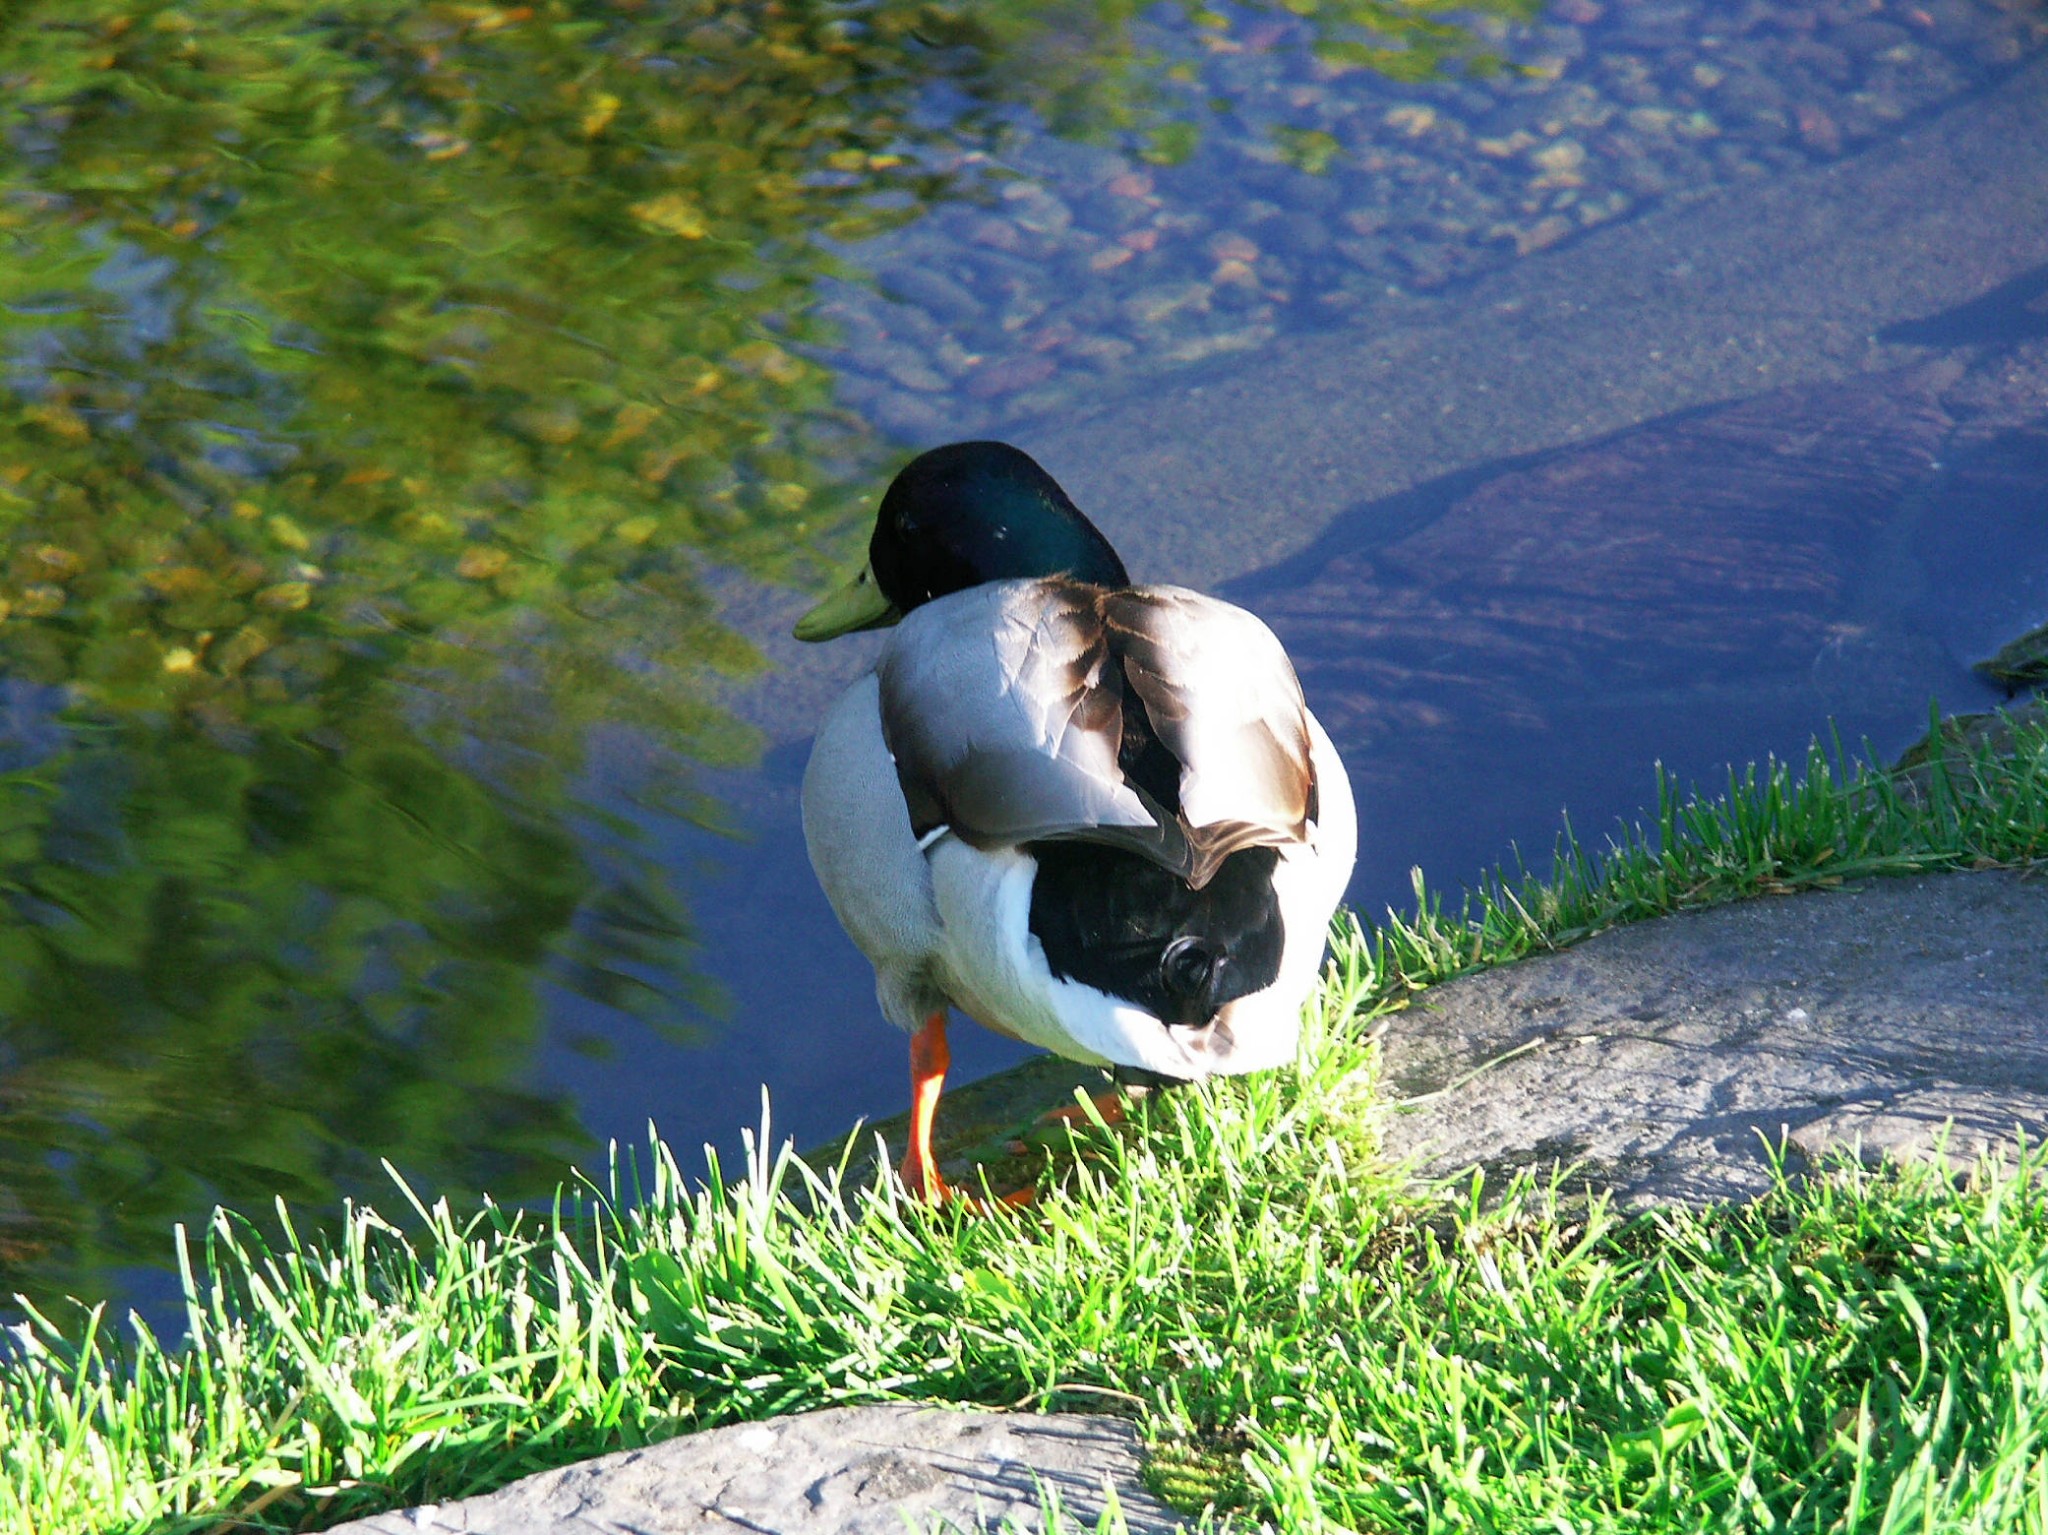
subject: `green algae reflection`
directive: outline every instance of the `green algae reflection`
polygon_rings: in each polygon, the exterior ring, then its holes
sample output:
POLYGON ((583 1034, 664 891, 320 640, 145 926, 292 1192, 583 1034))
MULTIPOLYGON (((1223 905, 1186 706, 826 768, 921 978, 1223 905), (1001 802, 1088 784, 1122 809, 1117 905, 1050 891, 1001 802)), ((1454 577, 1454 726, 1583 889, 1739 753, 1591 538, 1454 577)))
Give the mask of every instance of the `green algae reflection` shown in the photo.
MULTIPOLYGON (((685 764, 744 765, 756 748, 716 697, 759 660, 715 619, 705 568, 802 584, 838 553, 889 452, 833 402, 829 336, 809 316, 815 286, 867 237, 976 187, 974 145, 1021 102, 1063 131, 1176 143, 1171 92, 1125 89, 1172 66, 1132 47, 1130 6, 588 0, 538 5, 32 0, 0 15, 0 685, 40 730, 0 737, 0 1290, 103 1292, 119 1264, 164 1261, 166 1229, 218 1199, 331 1207, 385 1156, 436 1185, 516 1196, 549 1185, 586 1141, 567 1104, 529 1081, 547 977, 674 1030, 706 1001, 688 966, 688 917, 626 839, 600 844, 575 793, 593 724, 643 731, 685 764)), ((1286 0, 1322 28, 1332 59, 1409 72, 1473 52, 1439 7, 1286 0)), ((717 823, 683 764, 643 791, 661 809, 717 823)))

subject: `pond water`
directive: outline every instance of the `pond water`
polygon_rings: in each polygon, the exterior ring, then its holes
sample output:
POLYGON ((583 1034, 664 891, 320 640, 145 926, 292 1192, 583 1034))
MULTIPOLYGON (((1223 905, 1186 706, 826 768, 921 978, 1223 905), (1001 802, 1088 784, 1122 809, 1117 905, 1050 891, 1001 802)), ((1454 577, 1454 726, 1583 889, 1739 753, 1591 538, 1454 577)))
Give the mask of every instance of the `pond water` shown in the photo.
MULTIPOLYGON (((1895 751, 1928 714, 1997 700, 1968 666, 2048 615, 2048 232, 2039 133, 2048 12, 2032 0, 1557 0, 1090 3, 1073 0, 557 0, 553 3, 192 7, 41 0, 0 23, 0 1293, 161 1298, 173 1222, 282 1197, 313 1213, 384 1190, 383 1160, 434 1194, 531 1198, 645 1128, 731 1150, 770 1089, 778 1132, 806 1144, 904 1105, 906 1055, 809 876, 794 806, 811 720, 872 654, 873 637, 804 652, 785 633, 805 596, 857 548, 878 489, 909 451, 965 435, 1006 435, 1040 455, 1148 578, 1219 589, 1276 625, 1362 791, 1365 840, 1352 898, 1368 911, 1474 881, 1518 849, 1540 870, 1565 812, 1592 838, 1651 798, 1653 762, 1695 781, 1827 731, 1895 751)), ((1017 1060, 1017 1046, 960 1030, 959 1076, 1017 1060)))

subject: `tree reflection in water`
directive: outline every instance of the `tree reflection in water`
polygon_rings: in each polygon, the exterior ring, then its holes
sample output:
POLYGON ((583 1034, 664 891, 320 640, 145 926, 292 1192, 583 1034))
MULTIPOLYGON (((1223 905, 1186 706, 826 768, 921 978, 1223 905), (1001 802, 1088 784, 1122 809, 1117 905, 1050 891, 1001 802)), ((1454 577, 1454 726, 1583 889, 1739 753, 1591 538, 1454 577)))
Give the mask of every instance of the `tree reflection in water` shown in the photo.
MULTIPOLYGON (((831 400, 830 337, 808 314, 813 286, 866 237, 979 187, 975 144, 1021 102, 1067 133, 1145 136, 1166 154, 1193 132, 1147 84, 1163 66, 1130 43, 1132 6, 1049 1, 571 0, 531 5, 33 0, 0 23, 0 667, 59 700, 0 745, 0 1291, 104 1293, 116 1266, 164 1259, 168 1226, 218 1200, 331 1208, 387 1157, 437 1188, 518 1196, 550 1185, 585 1142, 570 1105, 529 1080, 547 978, 675 1030, 707 1006, 670 884, 575 798, 588 729, 600 720, 650 734, 672 751, 647 800, 715 826, 687 764, 744 765, 754 744, 714 691, 759 661, 713 614, 704 568, 801 583, 846 536, 884 450, 831 400)), ((1442 5, 1333 0, 1312 11, 1332 58, 1413 74, 1473 51, 1442 5)))

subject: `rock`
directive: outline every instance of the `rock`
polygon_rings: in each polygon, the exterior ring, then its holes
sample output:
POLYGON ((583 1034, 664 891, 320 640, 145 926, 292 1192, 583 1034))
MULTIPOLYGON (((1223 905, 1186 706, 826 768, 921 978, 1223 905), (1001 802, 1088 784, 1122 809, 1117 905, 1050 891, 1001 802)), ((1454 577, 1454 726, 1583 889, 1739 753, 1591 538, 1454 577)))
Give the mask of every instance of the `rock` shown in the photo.
MULTIPOLYGON (((1112 1080, 1108 1070, 1042 1054, 979 1080, 948 1086, 934 1131, 934 1145, 941 1172, 948 1181, 977 1191, 985 1177, 989 1190, 998 1195, 1032 1184, 1044 1167, 1049 1149, 1064 1145, 1065 1131, 1039 1122, 1044 1111, 1074 1104, 1078 1093, 1092 1097, 1108 1089, 1112 1080)), ((842 1188, 856 1191, 872 1186, 879 1156, 882 1165, 893 1166, 907 1147, 908 1113, 860 1125, 832 1141, 801 1153, 813 1168, 845 1167, 842 1188)))
POLYGON ((975 222, 969 234, 970 240, 977 244, 1011 253, 1016 253, 1024 250, 1025 242, 1017 226, 1005 220, 984 216, 975 222))
POLYGON ((1056 362, 1044 353, 1026 353, 992 365, 971 377, 966 387, 969 394, 977 398, 993 398, 1020 390, 1045 381, 1056 371, 1056 362))
POLYGON ((1386 267, 1389 258, 1387 242, 1381 238, 1340 238, 1336 243, 1337 252, 1348 261, 1370 272, 1380 272, 1386 267))
MULTIPOLYGON (((1949 423, 1939 397, 1959 369, 1947 362, 1914 366, 1844 384, 1780 389, 1714 409, 1685 413, 1485 477, 1410 535, 1330 552, 1283 589, 1276 578, 1245 593, 1286 644, 1332 738, 1370 763, 1369 741, 1401 724, 1416 703, 1449 706, 1466 728, 1513 714, 1554 719, 1565 695, 1604 696, 1630 688, 1807 673, 1851 621, 1871 532, 1904 495, 1929 482, 1949 423)), ((1455 753, 1497 749, 1497 738, 1460 731, 1455 753)))
POLYGON ((1823 155, 1836 156, 1842 152, 1843 142, 1841 130, 1829 113, 1818 105, 1804 104, 1795 109, 1801 141, 1810 149, 1823 155))
MULTIPOLYGON (((1958 777, 1968 773, 1971 759, 1987 751, 2000 755, 2011 755, 2019 730, 2048 725, 2048 699, 2036 698, 2026 703, 2000 711, 1967 713, 1942 720, 1939 735, 1943 769, 1958 777)), ((1925 803, 1933 790, 1934 770, 1929 741, 1924 739, 1906 751, 1890 768, 1891 785, 1909 802, 1925 803)))
POLYGON ((1207 283, 1185 282, 1142 290, 1125 301, 1122 309, 1130 321, 1142 330, 1154 330, 1170 318, 1188 309, 1200 310, 1207 307, 1212 291, 1207 283))
POLYGON ((961 324, 970 323, 979 318, 983 310, 982 302, 966 287, 932 267, 905 263, 886 269, 877 276, 883 292, 893 298, 914 304, 945 321, 961 324))
POLYGON ((2043 625, 2002 647, 1998 653, 1987 660, 1977 663, 1976 669, 2011 689, 2039 686, 2048 682, 2048 625, 2043 625))
POLYGON ((1573 232, 1575 226, 1571 220, 1560 215, 1553 214, 1545 217, 1525 229, 1509 228, 1519 254, 1527 255, 1549 247, 1573 232))
POLYGON ((1019 227, 1031 233, 1046 236, 1055 236, 1065 231, 1073 221, 1072 212, 1061 199, 1043 188, 1027 182, 1014 182, 1005 186, 1001 195, 1010 208, 1011 217, 1019 227))
POLYGON ((959 429, 953 418, 920 396, 883 387, 873 391, 866 406, 866 414, 882 429, 906 442, 919 443, 940 440, 959 429))
POLYGON ((1532 152, 1529 157, 1542 173, 1534 184, 1541 187, 1583 185, 1585 180, 1581 173, 1587 158, 1585 147, 1572 139, 1560 139, 1532 152))
MULTIPOLYGON (((1460 20, 1507 67, 1406 83, 1316 58, 1319 29, 1277 17, 1226 30, 1162 20, 1182 57, 1172 72, 1178 84, 1236 110, 1204 120, 1198 136, 1203 173, 1191 176, 1160 148, 1155 171, 1018 120, 1003 131, 1000 153, 963 148, 933 161, 976 206, 936 197, 931 212, 862 246, 883 295, 894 296, 993 364, 1016 352, 1015 332, 1044 318, 1082 327, 1072 311, 1100 294, 1135 307, 1112 327, 1133 349, 1104 379, 1055 376, 1032 397, 1068 401, 1107 382, 1134 392, 1176 372, 1187 327, 1147 321, 1155 290, 1205 275, 1228 306, 1250 267, 1272 300, 1327 317, 1439 289, 1558 243, 1561 214, 1586 227, 1722 190, 1801 175, 1985 85, 1993 33, 2014 45, 1992 51, 2011 61, 2041 50, 2041 29, 1978 0, 1937 16, 1940 0, 1879 16, 1862 1, 1820 9, 1567 0, 1568 10, 1460 20), (1366 201, 1394 204, 1422 246, 1411 258, 1357 244, 1336 250, 1344 210, 1366 201), (1323 257, 1278 283, 1260 260, 1199 248, 1219 228, 1275 254, 1323 257), (1173 236, 1153 252, 1123 239, 1158 218, 1173 236), (1021 269, 1021 288, 1002 288, 1000 255, 1021 269), (1258 224, 1282 215, 1294 221, 1285 240, 1258 224)), ((2028 186, 2025 166, 1978 175, 1979 158, 1935 168, 1913 186, 1927 219, 1931 186, 1955 202, 1957 183, 2028 186)), ((1749 245, 1781 246, 1809 212, 1802 200, 1792 217, 1758 218, 1772 230, 1749 245)), ((1736 327, 1721 338, 1753 346, 1797 307, 1779 305, 1759 328, 1736 327)), ((1864 241, 1846 241, 1838 257, 1883 272, 1864 241)), ((1859 335, 1849 323, 1823 324, 1842 347, 1859 335)), ((1021 411, 1022 390, 1001 394, 1005 412, 1021 411)), ((851 367, 877 370, 855 347, 851 367)))
POLYGON ((885 344, 870 349, 870 360, 895 383, 905 389, 920 392, 939 392, 947 388, 948 380, 913 348, 892 344, 885 344))
POLYGON ((1426 105, 1406 104, 1389 109, 1382 118, 1386 125, 1409 138, 1416 138, 1425 135, 1437 122, 1438 114, 1434 108, 1426 105))
POLYGON ((1434 1176, 1480 1164, 1491 1174, 1567 1163, 1577 1185, 1612 1189, 1623 1208, 1753 1197, 1771 1185, 1766 1148, 1782 1144, 1795 1174, 1842 1148, 1859 1146, 1864 1159, 1927 1157, 1944 1136, 1954 1163, 2048 1131, 2048 1038, 2037 1022, 2048 990, 2048 883, 2004 871, 1874 880, 1859 887, 1735 905, 1635 924, 1574 947, 1435 988, 1391 1022, 1383 1052, 1389 1098, 1419 1100, 1411 1112, 1389 1111, 1385 1148, 1434 1176))
POLYGON ((1436 241, 1414 240, 1392 251, 1397 266, 1404 269, 1418 287, 1435 287, 1449 279, 1455 268, 1455 249, 1448 244, 1436 241))
POLYGON ((1167 348, 1166 355, 1177 363, 1195 363, 1228 353, 1252 350, 1267 343, 1276 333, 1276 326, 1261 323, 1230 330, 1198 335, 1167 348))
POLYGON ((536 1535, 566 1529, 589 1535, 891 1535, 952 1525, 963 1531, 994 1530, 1009 1519, 1021 1530, 1040 1528, 1041 1492, 1056 1494, 1072 1528, 1093 1528, 1105 1505, 1104 1485, 1111 1485, 1133 1533, 1175 1530, 1182 1522, 1139 1485, 1139 1447, 1131 1423, 1103 1416, 1015 1414, 883 1405, 828 1410, 717 1429, 535 1475, 481 1497, 385 1514, 335 1527, 334 1535, 536 1535))
POLYGON ((1210 256, 1219 262, 1237 262, 1248 266, 1258 260, 1261 254, 1258 244, 1245 235, 1234 231, 1220 233, 1212 237, 1207 243, 1206 248, 1210 256))

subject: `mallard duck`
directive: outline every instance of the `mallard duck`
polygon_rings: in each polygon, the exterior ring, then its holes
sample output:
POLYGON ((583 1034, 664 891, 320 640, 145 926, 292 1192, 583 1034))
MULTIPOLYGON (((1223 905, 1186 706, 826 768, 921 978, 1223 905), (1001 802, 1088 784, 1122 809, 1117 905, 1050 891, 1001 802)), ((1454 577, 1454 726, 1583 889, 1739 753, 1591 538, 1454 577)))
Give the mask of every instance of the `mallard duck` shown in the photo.
POLYGON ((1351 788, 1335 748, 1305 704, 1293 667, 1271 630, 1242 608, 1175 586, 1133 586, 1116 551, 1045 470, 1020 449, 997 441, 934 448, 909 462, 884 493, 863 569, 795 626, 807 642, 893 624, 879 659, 824 715, 802 784, 802 821, 811 862, 840 923, 874 966, 880 1011, 911 1036, 912 1120, 901 1180, 923 1198, 944 1197, 930 1134, 948 1063, 947 1009, 1068 1058, 1184 1081, 1277 1067, 1295 1058, 1301 1010, 1319 971, 1329 922, 1351 873, 1357 832, 1351 788))

